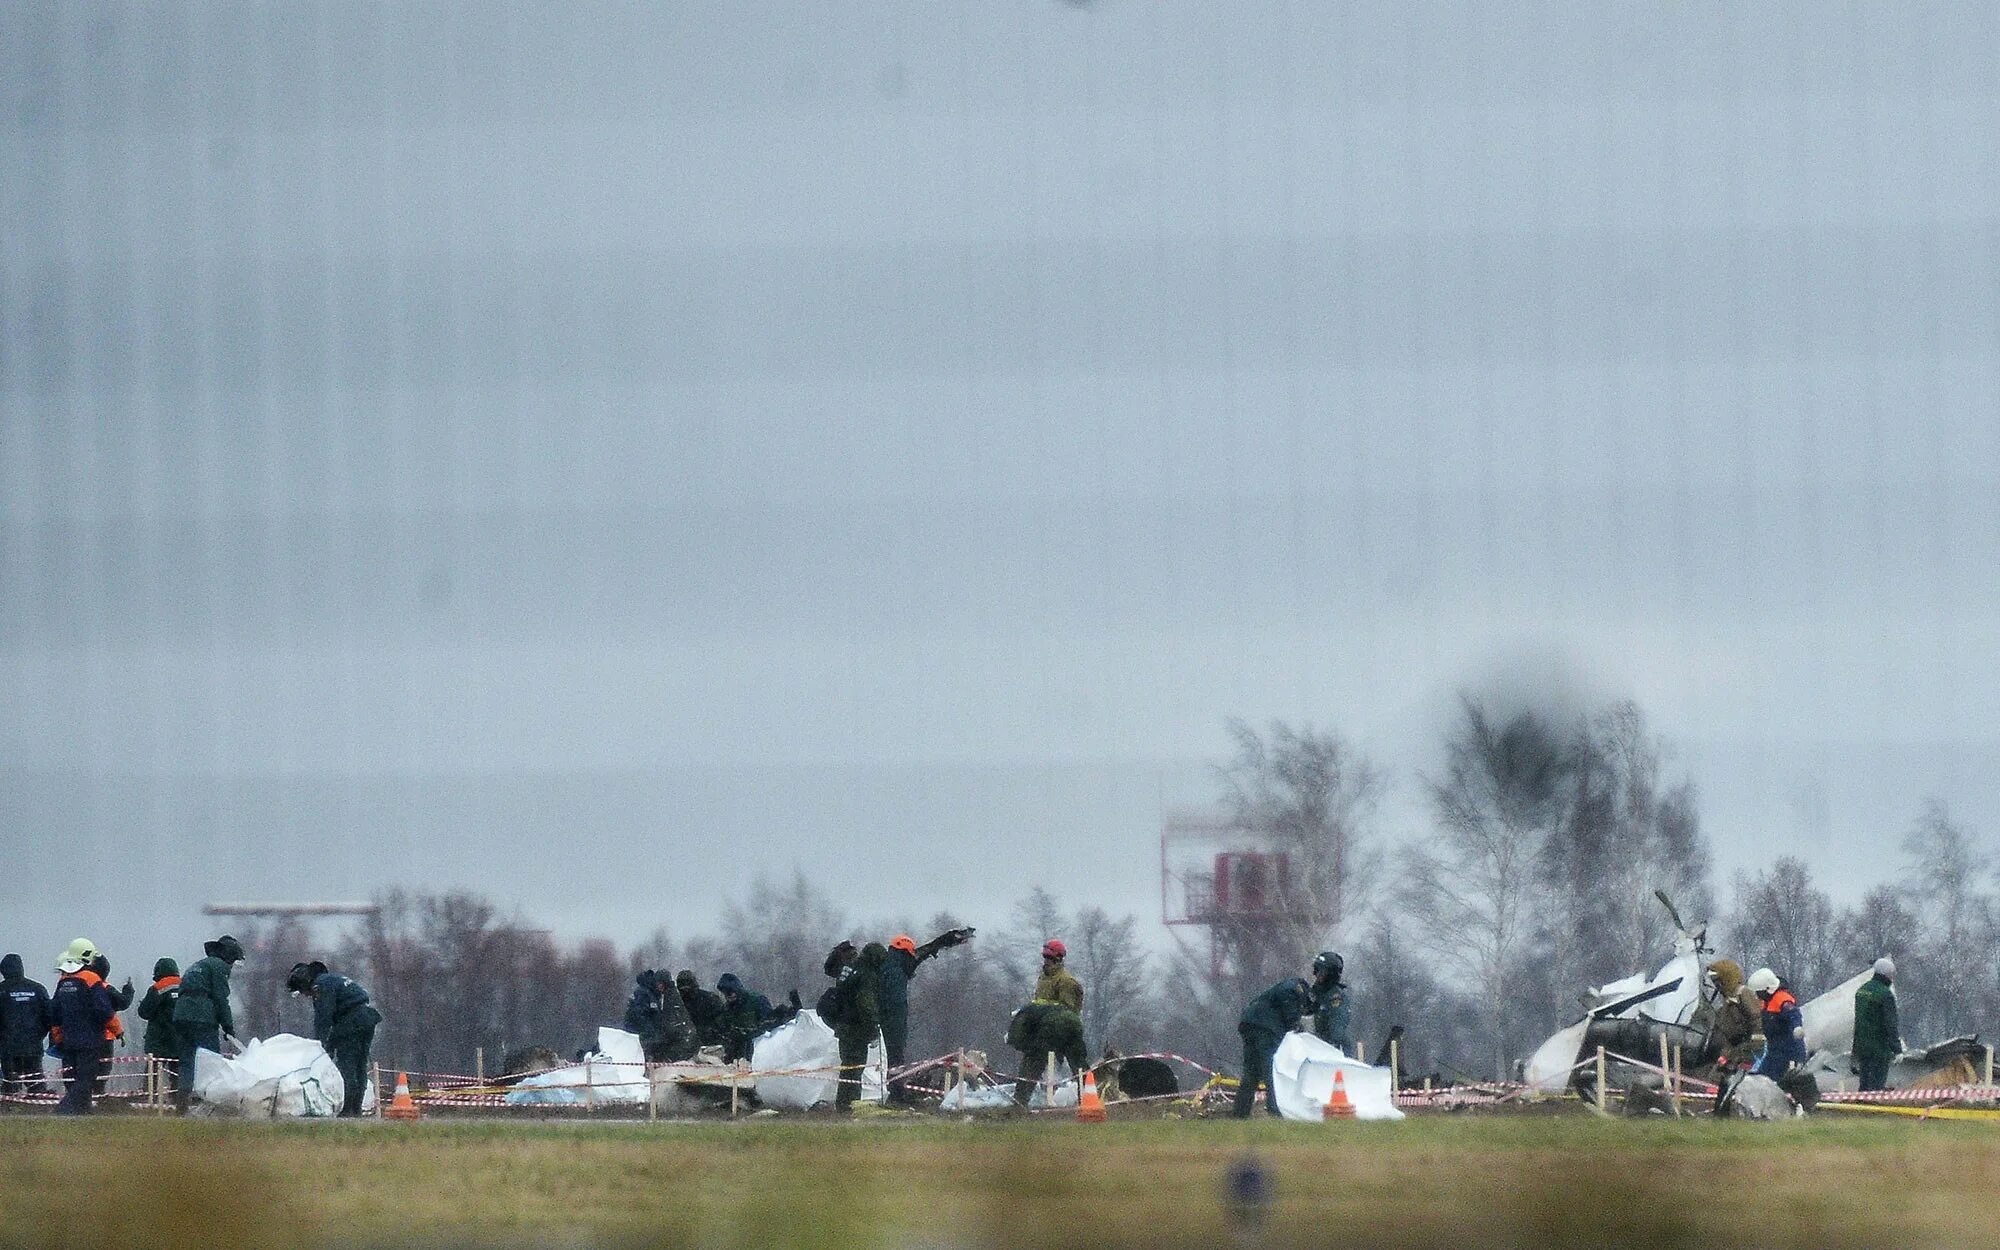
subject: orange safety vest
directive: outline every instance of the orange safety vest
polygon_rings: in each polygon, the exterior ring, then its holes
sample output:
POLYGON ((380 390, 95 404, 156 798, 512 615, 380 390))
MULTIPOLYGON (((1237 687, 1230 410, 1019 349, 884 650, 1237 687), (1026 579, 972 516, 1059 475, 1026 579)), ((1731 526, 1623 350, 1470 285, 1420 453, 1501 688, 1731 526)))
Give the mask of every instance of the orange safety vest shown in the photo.
POLYGON ((1788 990, 1781 987, 1767 1000, 1764 1009, 1768 1013, 1779 1014, 1785 1007, 1796 1004, 1796 997, 1788 990))

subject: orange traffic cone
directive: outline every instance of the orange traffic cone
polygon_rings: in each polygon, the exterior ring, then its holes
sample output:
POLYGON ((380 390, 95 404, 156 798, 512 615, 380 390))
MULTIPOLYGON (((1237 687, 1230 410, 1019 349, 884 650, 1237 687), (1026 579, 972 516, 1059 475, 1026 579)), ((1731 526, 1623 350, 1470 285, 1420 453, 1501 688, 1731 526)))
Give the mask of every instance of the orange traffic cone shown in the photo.
POLYGON ((415 1104, 411 1095, 406 1072, 399 1072, 392 1101, 384 1111, 384 1117, 388 1119, 414 1121, 421 1118, 421 1109, 415 1104))
POLYGON ((1348 1098, 1342 1073, 1336 1070, 1333 1088, 1329 1098, 1323 1109, 1323 1119, 1328 1120, 1355 1117, 1355 1110, 1348 1098))
POLYGON ((1083 1074, 1077 1116, 1078 1122, 1095 1123, 1105 1122, 1108 1116, 1106 1107, 1097 1089, 1093 1073, 1087 1069, 1083 1074))

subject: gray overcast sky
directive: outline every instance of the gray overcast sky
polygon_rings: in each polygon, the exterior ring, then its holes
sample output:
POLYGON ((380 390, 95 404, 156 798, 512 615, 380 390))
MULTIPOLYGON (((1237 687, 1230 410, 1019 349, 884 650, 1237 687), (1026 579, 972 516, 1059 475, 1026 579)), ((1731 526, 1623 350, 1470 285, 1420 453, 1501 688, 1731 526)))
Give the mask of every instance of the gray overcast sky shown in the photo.
POLYGON ((1560 686, 1639 699, 1697 781, 1723 873, 1806 852, 1844 892, 1872 883, 1926 794, 2000 830, 2000 284, 2000 6, 1962 5, 1214 4, 1015 2, 889 5, 7 5, 0 9, 0 578, 0 945, 39 961, 80 930, 137 968, 161 946, 190 951, 209 897, 354 897, 394 883, 482 888, 570 934, 702 928, 757 869, 804 868, 865 919, 951 908, 989 925, 1030 885, 1154 916, 1160 807, 1208 799, 1225 717, 1308 719, 1359 738, 1399 783, 1389 829, 1421 833, 1414 792, 1457 688, 1560 686))

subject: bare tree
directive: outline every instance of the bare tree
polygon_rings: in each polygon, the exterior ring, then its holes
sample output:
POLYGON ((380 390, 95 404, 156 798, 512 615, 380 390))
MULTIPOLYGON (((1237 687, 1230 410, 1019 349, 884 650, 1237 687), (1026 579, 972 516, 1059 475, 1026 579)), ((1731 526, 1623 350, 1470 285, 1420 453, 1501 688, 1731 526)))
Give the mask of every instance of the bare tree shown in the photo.
POLYGON ((1982 890, 1992 863, 1939 799, 1931 798, 1903 840, 1905 891, 1920 903, 1902 948, 1915 959, 1905 958, 1902 979, 1916 1019, 1940 1035, 1951 1036, 1993 1027, 1992 1019, 1984 1015, 1984 990, 1997 955, 1992 940, 1993 898, 1982 890))
POLYGON ((1802 1000, 1828 989, 1840 979, 1834 907, 1828 895, 1814 885, 1809 867, 1801 859, 1787 856, 1777 860, 1769 871, 1755 877, 1737 876, 1730 931, 1747 967, 1768 966, 1785 979, 1802 1000))
POLYGON ((795 870, 789 883, 779 886, 761 875, 754 880, 744 901, 727 903, 722 918, 721 951, 731 970, 776 1002, 795 988, 810 1002, 824 982, 823 962, 827 951, 839 941, 852 936, 847 918, 801 871, 795 870))
POLYGON ((1414 848, 1409 857, 1409 879, 1402 893, 1409 914, 1442 964, 1462 976, 1481 1003, 1495 1075, 1505 1076, 1510 1066, 1511 978, 1533 929, 1535 904, 1541 891, 1539 857, 1559 815, 1567 759, 1557 730, 1529 711, 1517 715, 1496 725, 1477 702, 1465 697, 1458 726, 1448 742, 1444 777, 1426 783, 1438 830, 1435 847, 1414 848))
POLYGON ((1365 914, 1380 876, 1382 856, 1371 829, 1381 787, 1381 776, 1367 759, 1337 735, 1278 722, 1271 725, 1268 740, 1241 720, 1228 725, 1236 750, 1230 763, 1218 769, 1223 801, 1238 824, 1267 838, 1272 850, 1284 855, 1288 868, 1273 955, 1279 968, 1304 967, 1319 950, 1336 944, 1365 914))

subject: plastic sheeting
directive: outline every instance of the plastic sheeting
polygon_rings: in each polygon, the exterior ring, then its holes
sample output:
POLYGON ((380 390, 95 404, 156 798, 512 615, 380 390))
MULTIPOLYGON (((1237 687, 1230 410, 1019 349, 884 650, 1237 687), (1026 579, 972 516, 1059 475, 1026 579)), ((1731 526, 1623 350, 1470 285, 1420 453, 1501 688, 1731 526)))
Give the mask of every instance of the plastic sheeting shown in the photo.
MULTIPOLYGON (((832 1103, 836 1098, 839 1061, 838 1042, 832 1030, 812 1009, 801 1011, 794 1019, 754 1041, 753 1067, 760 1072, 783 1073, 756 1077, 756 1093, 764 1106, 781 1110, 803 1110, 821 1103, 832 1103)), ((882 1103, 886 1094, 886 1058, 879 1037, 870 1044, 862 1077, 861 1100, 882 1103)))
POLYGON ((1360 1120, 1403 1120, 1405 1114, 1394 1106, 1390 1072, 1347 1057, 1339 1048, 1307 1033, 1291 1032, 1282 1040, 1273 1065, 1273 1088, 1280 1113, 1286 1119, 1318 1122, 1324 1119, 1324 1108, 1332 1093, 1336 1071, 1340 1073, 1348 1096, 1360 1120))
POLYGON ((583 1062, 524 1078, 510 1090, 505 1099, 508 1105, 645 1105, 651 1093, 651 1084, 645 1069, 643 1047, 636 1034, 613 1028, 599 1028, 597 1051, 583 1062))
MULTIPOLYGON (((229 1057, 207 1050, 197 1051, 193 1099, 206 1114, 275 1118, 286 1117, 333 1117, 341 1110, 346 1088, 338 1070, 320 1042, 288 1033, 250 1042, 238 1056, 229 1057)), ((363 1110, 374 1107, 374 1089, 364 1092, 363 1110)))
POLYGON ((1573 1067, 1578 1058, 1590 1022, 1585 1018, 1553 1035, 1532 1054, 1525 1064, 1524 1075, 1527 1084, 1541 1093, 1558 1093, 1568 1085, 1573 1067))

